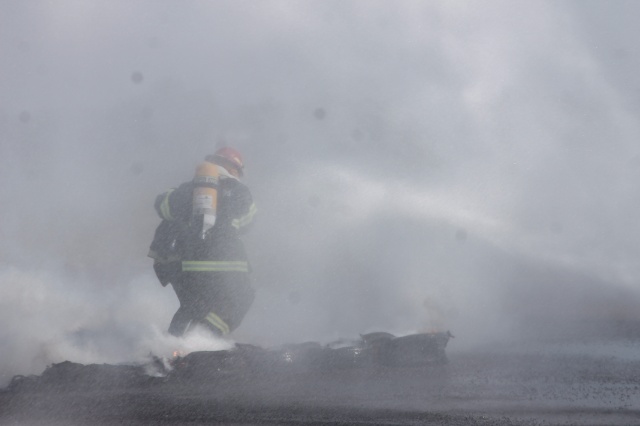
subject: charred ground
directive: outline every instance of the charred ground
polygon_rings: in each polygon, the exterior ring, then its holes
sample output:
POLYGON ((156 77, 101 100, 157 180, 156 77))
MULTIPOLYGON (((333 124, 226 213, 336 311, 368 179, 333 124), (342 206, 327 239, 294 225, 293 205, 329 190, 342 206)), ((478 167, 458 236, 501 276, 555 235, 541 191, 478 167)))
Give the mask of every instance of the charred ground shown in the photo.
MULTIPOLYGON (((557 350, 519 351, 505 346, 494 351, 481 351, 449 354, 448 358, 431 358, 421 362, 408 351, 401 357, 382 351, 357 351, 358 346, 329 347, 307 342, 273 351, 249 345, 239 345, 231 351, 197 352, 171 361, 155 359, 144 365, 84 365, 67 362, 52 365, 39 376, 17 377, 0 394, 0 418, 5 422, 24 424, 183 424, 191 423, 254 424, 423 424, 446 425, 584 424, 632 424, 640 422, 640 361, 612 356, 578 355, 557 350)), ((417 355, 420 345, 409 346, 417 355)))

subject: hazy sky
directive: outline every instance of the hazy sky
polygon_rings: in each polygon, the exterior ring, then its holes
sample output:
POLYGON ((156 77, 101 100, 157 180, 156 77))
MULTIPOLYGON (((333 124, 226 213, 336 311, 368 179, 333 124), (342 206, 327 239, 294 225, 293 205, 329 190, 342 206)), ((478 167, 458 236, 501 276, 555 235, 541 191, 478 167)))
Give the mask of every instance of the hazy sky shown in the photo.
POLYGON ((443 327, 453 330, 459 348, 490 338, 508 338, 544 318, 559 325, 600 318, 636 318, 640 285, 640 226, 638 222, 640 174, 639 122, 640 102, 638 3, 631 1, 493 2, 455 1, 38 1, 0 0, 0 198, 4 201, 0 216, 0 381, 65 359, 108 362, 132 359, 155 349, 178 304, 172 291, 157 284, 146 253, 158 220, 152 206, 156 194, 191 178, 195 165, 221 142, 236 146, 245 155, 247 178, 259 209, 254 230, 245 240, 253 265, 257 299, 235 338, 264 345, 348 337, 375 330, 405 333, 443 327))

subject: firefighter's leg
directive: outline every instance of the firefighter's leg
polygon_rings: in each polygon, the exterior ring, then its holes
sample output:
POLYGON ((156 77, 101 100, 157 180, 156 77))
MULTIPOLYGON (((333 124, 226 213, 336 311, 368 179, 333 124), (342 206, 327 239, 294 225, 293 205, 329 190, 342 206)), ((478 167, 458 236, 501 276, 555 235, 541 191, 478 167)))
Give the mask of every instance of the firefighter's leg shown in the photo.
POLYGON ((172 285, 180 303, 180 307, 176 312, 173 317, 168 330, 170 334, 179 337, 183 335, 187 330, 190 324, 199 317, 197 310, 197 301, 199 297, 197 292, 198 287, 193 281, 193 277, 182 272, 179 279, 173 280, 172 285))
POLYGON ((174 336, 179 337, 183 336, 192 321, 191 315, 184 309, 181 306, 176 312, 173 317, 168 330, 169 333, 174 336))
MULTIPOLYGON (((220 307, 225 305, 226 296, 223 286, 223 278, 227 272, 208 272, 206 275, 206 282, 202 282, 201 293, 201 298, 199 301, 199 318, 198 323, 208 330, 214 335, 219 336, 223 336, 227 334, 231 331, 226 319, 220 307)), ((204 277, 205 273, 200 275, 204 277)))
POLYGON ((224 322, 225 329, 225 333, 229 333, 237 328, 248 311, 254 299, 254 291, 250 285, 248 273, 238 272, 221 272, 216 276, 215 289, 215 296, 212 300, 211 307, 216 316, 224 322))
POLYGON ((230 311, 228 315, 228 322, 232 332, 234 330, 239 326, 252 305, 255 297, 255 290, 251 287, 248 274, 243 274, 244 276, 238 278, 234 286, 230 289, 231 294, 229 306, 230 306, 230 311))
POLYGON ((209 331, 216 336, 221 336, 226 334, 230 331, 224 320, 217 316, 213 307, 214 301, 220 296, 213 283, 215 273, 209 272, 188 272, 184 274, 186 278, 184 285, 176 289, 181 302, 181 306, 174 318, 181 328, 180 331, 186 333, 199 326, 209 331))
POLYGON ((204 318, 200 320, 199 324, 201 325, 215 336, 223 336, 227 335, 230 331, 228 324, 213 311, 209 311, 204 318))
POLYGON ((193 282, 189 281, 188 285, 189 295, 188 312, 194 326, 198 324, 211 331, 213 335, 224 336, 237 328, 248 311, 253 301, 254 291, 250 285, 248 273, 240 272, 196 272, 189 276, 195 278, 193 282))

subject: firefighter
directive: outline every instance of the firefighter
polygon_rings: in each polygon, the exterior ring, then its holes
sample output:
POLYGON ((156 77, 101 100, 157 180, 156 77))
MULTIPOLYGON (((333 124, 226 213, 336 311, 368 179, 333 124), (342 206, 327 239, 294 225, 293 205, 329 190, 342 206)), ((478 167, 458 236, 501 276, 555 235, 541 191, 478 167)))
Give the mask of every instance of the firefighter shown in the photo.
POLYGON ((250 191, 240 180, 243 175, 244 167, 241 154, 233 148, 223 147, 205 158, 205 162, 198 166, 194 179, 156 197, 155 208, 162 220, 156 231, 149 254, 154 260, 154 271, 163 286, 172 284, 180 303, 180 307, 173 317, 169 329, 170 335, 181 336, 197 325, 203 326, 217 336, 224 336, 237 328, 253 302, 254 291, 250 283, 250 267, 243 244, 239 237, 245 233, 252 223, 256 210, 250 191))

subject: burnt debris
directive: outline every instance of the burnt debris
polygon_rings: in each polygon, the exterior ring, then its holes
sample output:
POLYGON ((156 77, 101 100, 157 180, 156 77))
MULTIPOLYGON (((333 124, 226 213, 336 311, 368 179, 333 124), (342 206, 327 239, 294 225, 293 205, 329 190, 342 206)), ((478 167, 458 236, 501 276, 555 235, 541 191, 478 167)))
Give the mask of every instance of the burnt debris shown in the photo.
POLYGON ((247 344, 238 344, 231 350, 194 352, 169 360, 153 357, 149 363, 142 365, 120 365, 98 364, 84 365, 67 361, 52 365, 45 370, 41 376, 15 376, 6 391, 70 390, 79 391, 99 388, 104 390, 146 388, 159 384, 208 381, 214 378, 263 375, 285 375, 289 373, 307 373, 329 372, 344 369, 365 369, 407 367, 423 367, 447 363, 445 349, 449 339, 453 336, 449 333, 426 333, 397 337, 391 334, 379 332, 363 335, 357 340, 341 340, 324 345, 314 342, 288 345, 275 349, 267 349, 247 344))

